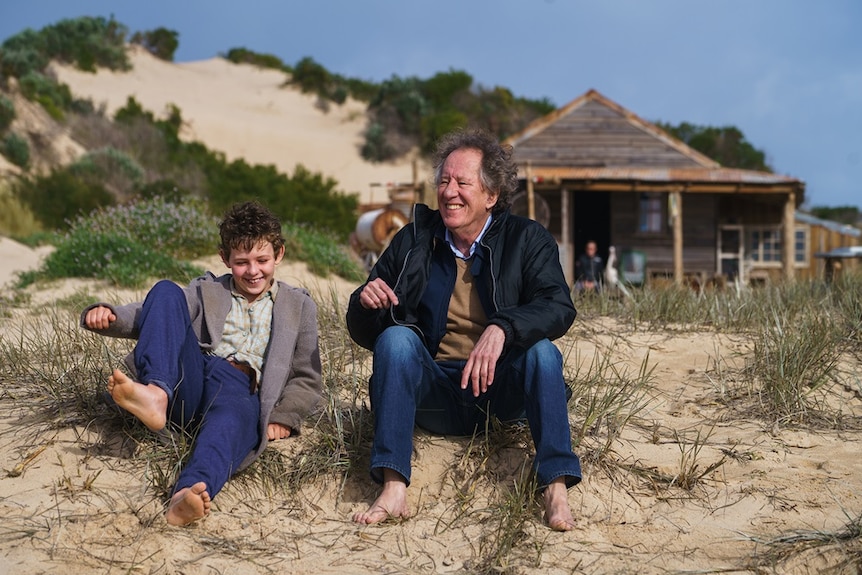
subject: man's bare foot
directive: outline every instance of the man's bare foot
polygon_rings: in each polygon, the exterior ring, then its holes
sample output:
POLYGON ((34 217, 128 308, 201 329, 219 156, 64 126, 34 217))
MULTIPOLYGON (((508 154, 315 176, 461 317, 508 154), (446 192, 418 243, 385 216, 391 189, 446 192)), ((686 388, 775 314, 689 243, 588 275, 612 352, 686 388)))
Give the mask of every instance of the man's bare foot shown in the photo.
POLYGON ((549 527, 556 531, 568 531, 574 529, 576 525, 567 500, 567 491, 564 478, 560 477, 552 481, 547 487, 543 493, 543 501, 545 512, 545 520, 549 527))
POLYGON ((165 427, 168 400, 166 392, 155 384, 144 384, 134 381, 119 370, 115 370, 108 380, 107 389, 111 396, 118 405, 132 414, 151 430, 158 431, 165 427))
POLYGON ((362 524, 375 524, 389 519, 406 518, 410 515, 407 504, 407 487, 405 479, 396 471, 384 468, 384 486, 379 496, 366 511, 354 514, 353 521, 362 524))
POLYGON ((167 522, 172 525, 182 526, 187 525, 205 516, 210 512, 211 504, 211 499, 206 489, 206 484, 203 482, 199 482, 189 487, 185 488, 178 491, 173 495, 165 515, 167 522))

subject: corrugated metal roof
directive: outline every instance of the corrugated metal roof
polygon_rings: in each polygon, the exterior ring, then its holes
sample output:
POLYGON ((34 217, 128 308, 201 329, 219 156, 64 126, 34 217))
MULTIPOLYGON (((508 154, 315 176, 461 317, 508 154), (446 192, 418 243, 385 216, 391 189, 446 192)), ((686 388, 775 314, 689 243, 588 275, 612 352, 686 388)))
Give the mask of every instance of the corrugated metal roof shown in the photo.
POLYGON ((799 222, 818 226, 849 236, 858 238, 862 236, 862 230, 853 226, 819 218, 807 213, 797 211, 794 218, 799 222))

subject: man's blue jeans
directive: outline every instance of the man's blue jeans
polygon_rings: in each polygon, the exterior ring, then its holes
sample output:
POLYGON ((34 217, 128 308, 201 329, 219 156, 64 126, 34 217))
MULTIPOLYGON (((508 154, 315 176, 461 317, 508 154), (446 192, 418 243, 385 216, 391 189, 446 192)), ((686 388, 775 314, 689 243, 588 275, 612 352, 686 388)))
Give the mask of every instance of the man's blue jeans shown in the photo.
POLYGON ((168 421, 188 433, 196 434, 190 458, 179 475, 174 490, 179 490, 205 481, 209 495, 215 496, 246 457, 259 443, 260 400, 257 394, 250 393, 248 377, 233 367, 223 358, 203 353, 192 327, 185 294, 175 283, 161 280, 150 291, 144 301, 138 322, 140 335, 134 351, 134 360, 138 381, 157 385, 168 394, 168 421))
POLYGON ((580 461, 572 451, 561 353, 549 340, 542 340, 527 350, 513 349, 498 362, 494 381, 486 393, 474 398, 471 387, 460 389, 461 373, 466 362, 435 362, 417 334, 408 327, 395 326, 386 329, 375 342, 370 394, 375 426, 371 457, 371 473, 374 480, 381 483, 383 467, 400 473, 409 484, 411 475, 412 436, 414 425, 440 435, 469 435, 484 428, 488 417, 493 416, 504 422, 527 418, 536 452, 533 466, 541 488, 560 477, 564 477, 568 488, 581 480, 580 461))

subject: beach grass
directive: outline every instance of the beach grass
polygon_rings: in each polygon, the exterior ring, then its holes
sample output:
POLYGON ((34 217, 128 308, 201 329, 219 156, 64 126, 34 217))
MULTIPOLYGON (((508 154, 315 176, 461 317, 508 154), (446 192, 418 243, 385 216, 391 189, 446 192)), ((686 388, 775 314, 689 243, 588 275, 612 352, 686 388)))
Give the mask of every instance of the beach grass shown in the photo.
MULTIPOLYGON (((573 444, 588 474, 603 469, 620 485, 650 485, 653 493, 668 500, 696 497, 722 467, 745 459, 733 449, 714 449, 715 420, 684 428, 669 428, 649 419, 656 402, 656 365, 648 352, 633 358, 626 338, 644 331, 722 332, 746 342, 738 358, 721 356, 718 348, 706 375, 713 383, 713 399, 738 417, 780 427, 827 430, 858 429, 834 394, 858 387, 858 371, 841 366, 860 355, 861 282, 853 275, 830 288, 802 282, 753 290, 693 294, 671 287, 667 293, 639 293, 635 302, 598 296, 581 309, 587 319, 604 314, 615 319, 612 330, 599 341, 594 330, 577 324, 561 344, 568 368, 564 374, 573 394, 569 406, 573 444), (676 469, 662 470, 619 455, 619 448, 633 436, 652 444, 671 441, 679 448, 676 469), (596 341, 595 351, 580 358, 579 337, 596 341), (660 494, 674 489, 679 495, 660 494)), ((111 370, 121 366, 132 342, 100 337, 78 328, 78 310, 93 297, 84 288, 40 310, 25 327, 0 333, 0 395, 12 401, 33 431, 31 444, 19 462, 21 474, 40 456, 40 449, 57 429, 98 429, 97 440, 80 438, 87 452, 108 461, 137 468, 153 499, 163 504, 195 438, 178 433, 155 435, 107 401, 103 386, 111 370)), ((307 490, 328 481, 340 494, 354 477, 354 485, 367 482, 367 461, 372 434, 372 419, 367 392, 371 354, 352 343, 343 326, 344 300, 336 291, 320 290, 312 295, 317 302, 324 391, 320 406, 309 419, 304 433, 286 448, 272 448, 230 483, 231 493, 246 500, 293 501, 301 514, 307 490)), ((545 540, 534 476, 529 471, 532 446, 527 426, 510 426, 490 419, 486 428, 469 440, 454 440, 454 463, 440 480, 453 502, 437 520, 435 532, 480 529, 469 564, 473 572, 508 573, 542 565, 545 540), (523 458, 504 457, 517 451, 523 458)), ((836 553, 833 563, 859 558, 858 519, 848 519, 846 529, 757 540, 760 550, 750 560, 779 562, 817 548, 836 553)), ((60 485, 66 493, 98 491, 98 475, 85 474, 60 485)))

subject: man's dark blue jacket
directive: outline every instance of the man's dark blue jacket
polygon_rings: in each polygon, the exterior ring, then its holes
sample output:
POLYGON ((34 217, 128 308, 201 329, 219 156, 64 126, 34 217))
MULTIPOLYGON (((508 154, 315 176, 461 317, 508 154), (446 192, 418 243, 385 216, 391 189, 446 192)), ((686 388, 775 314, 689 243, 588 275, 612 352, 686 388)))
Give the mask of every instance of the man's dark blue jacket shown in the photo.
MULTIPOLYGON (((489 324, 499 325, 507 336, 505 350, 515 347, 526 349, 542 339, 555 339, 565 334, 575 319, 576 313, 560 264, 557 244, 549 232, 537 222, 504 211, 493 216, 492 223, 477 247, 471 268, 489 324)), ((359 296, 365 283, 351 294, 346 320, 349 332, 354 342, 372 351, 377 338, 387 326, 400 325, 410 327, 420 335, 433 358, 444 334, 449 300, 455 280, 454 256, 444 239, 445 228, 439 212, 418 203, 414 209, 414 220, 397 233, 372 270, 367 281, 380 277, 392 288, 400 303, 387 310, 367 310, 360 305, 359 296)))

